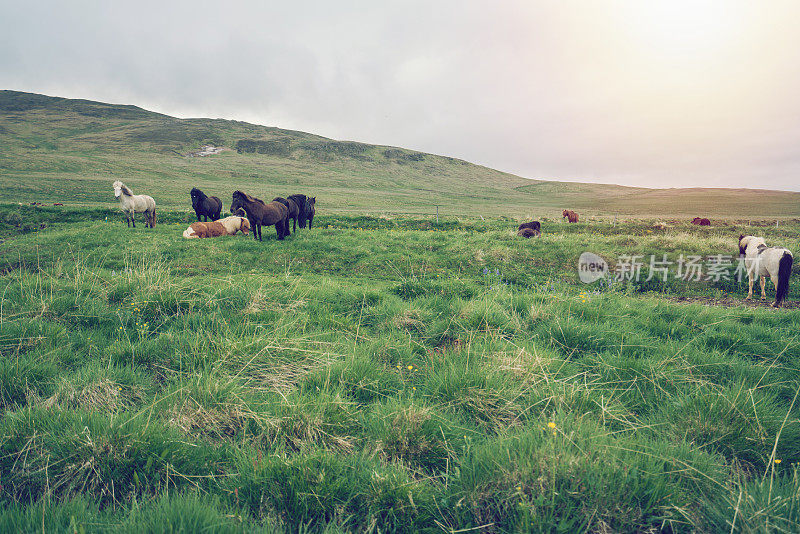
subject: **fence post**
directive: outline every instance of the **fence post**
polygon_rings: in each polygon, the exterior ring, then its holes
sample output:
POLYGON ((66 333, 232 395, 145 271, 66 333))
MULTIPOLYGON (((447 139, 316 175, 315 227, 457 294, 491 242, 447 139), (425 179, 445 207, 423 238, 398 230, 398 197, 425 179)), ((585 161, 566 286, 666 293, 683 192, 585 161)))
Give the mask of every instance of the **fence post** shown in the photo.
POLYGON ((436 222, 438 225, 439 221, 439 207, 440 206, 436 205, 436 222))

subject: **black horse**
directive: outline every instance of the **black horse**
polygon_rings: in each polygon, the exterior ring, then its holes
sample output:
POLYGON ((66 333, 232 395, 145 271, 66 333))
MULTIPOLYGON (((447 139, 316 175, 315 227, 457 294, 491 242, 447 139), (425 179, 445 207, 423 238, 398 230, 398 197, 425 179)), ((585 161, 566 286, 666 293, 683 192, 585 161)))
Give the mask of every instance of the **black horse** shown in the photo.
POLYGON ((285 207, 286 205, 288 212, 287 218, 285 222, 285 229, 284 234, 288 236, 292 233, 289 229, 289 219, 291 219, 293 223, 293 230, 296 234, 297 226, 297 221, 299 214, 299 208, 297 204, 294 200, 281 197, 277 197, 272 200, 277 202, 281 202, 285 207))
POLYGON ((297 222, 301 228, 305 228, 307 223, 310 230, 315 213, 315 197, 306 197, 306 195, 301 194, 297 194, 288 196, 288 199, 292 200, 297 204, 299 212, 297 222))
POLYGON ((190 193, 192 205, 197 217, 197 221, 201 221, 201 216, 205 216, 205 220, 208 221, 209 216, 213 222, 219 219, 222 208, 222 202, 218 197, 205 195, 202 191, 193 187, 190 193))

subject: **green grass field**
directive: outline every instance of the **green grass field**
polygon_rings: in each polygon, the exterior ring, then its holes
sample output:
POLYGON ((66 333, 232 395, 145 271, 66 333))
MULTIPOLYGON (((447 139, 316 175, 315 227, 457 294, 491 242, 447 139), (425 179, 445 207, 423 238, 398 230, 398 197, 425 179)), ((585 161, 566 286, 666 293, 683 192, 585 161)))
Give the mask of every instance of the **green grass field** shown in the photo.
POLYGON ((799 292, 794 274, 788 310, 741 304, 747 288, 737 282, 620 282, 608 287, 578 283, 575 262, 581 251, 592 250, 611 260, 621 254, 734 254, 737 233, 757 233, 798 251, 797 227, 659 227, 645 221, 626 224, 545 222, 541 239, 518 239, 513 221, 361 217, 319 214, 318 227, 277 242, 273 231, 260 243, 243 236, 206 240, 183 240, 179 235, 191 219, 185 211, 163 211, 156 229, 126 228, 118 210, 5 206, 0 211, 7 241, 0 243, 0 471, 0 531, 139 532, 452 532, 470 530, 477 532, 796 532, 800 526, 800 385, 799 292))
POLYGON ((800 532, 800 266, 794 264, 787 307, 775 310, 760 300, 745 302, 746 282, 736 280, 737 237, 744 232, 800 252, 800 193, 747 190, 663 190, 529 180, 446 157, 222 120, 176 119, 137 108, 0 91, 0 532, 448 532, 733 532, 800 532), (279 242, 269 227, 262 243, 245 236, 186 241, 180 234, 193 219, 187 192, 194 185, 222 198, 227 211, 234 188, 265 198, 300 192, 318 196, 316 225, 279 242), (159 225, 128 229, 111 192, 116 178, 157 199, 159 225), (583 251, 595 252, 619 268, 627 256, 642 256, 642 278, 580 284, 576 262, 583 251), (713 277, 675 279, 678 262, 694 257, 706 267, 719 256, 732 260, 713 277), (543 236, 528 241, 515 236, 518 222, 534 217, 542 221, 543 236), (650 256, 661 260, 671 262, 669 279, 647 278, 650 256), (185 157, 206 143, 229 149, 215 157, 185 157), (564 206, 581 211, 581 224, 565 224, 559 218, 564 206), (688 224, 696 214, 713 218, 711 228, 688 224))

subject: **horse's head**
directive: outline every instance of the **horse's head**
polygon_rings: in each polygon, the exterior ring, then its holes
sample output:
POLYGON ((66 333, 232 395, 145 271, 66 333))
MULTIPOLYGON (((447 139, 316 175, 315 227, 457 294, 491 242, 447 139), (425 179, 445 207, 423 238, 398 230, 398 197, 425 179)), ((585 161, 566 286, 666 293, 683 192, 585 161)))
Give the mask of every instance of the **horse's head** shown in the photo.
POLYGON ((230 211, 233 214, 237 214, 238 210, 244 210, 244 202, 243 193, 240 191, 235 191, 232 195, 232 201, 230 211))
POLYGON ((562 217, 567 217, 569 215, 568 210, 564 209, 562 213, 562 217))
POLYGON ((240 221, 240 230, 244 235, 248 235, 248 234, 250 227, 249 219, 242 217, 240 221))
POLYGON ((121 181, 115 181, 113 184, 114 191, 115 193, 115 197, 118 198, 123 194, 122 187, 123 189, 124 185, 121 181))
POLYGON ((749 240, 744 238, 748 237, 750 236, 740 235, 739 238, 738 244, 740 255, 741 256, 745 255, 746 253, 747 243, 749 240))

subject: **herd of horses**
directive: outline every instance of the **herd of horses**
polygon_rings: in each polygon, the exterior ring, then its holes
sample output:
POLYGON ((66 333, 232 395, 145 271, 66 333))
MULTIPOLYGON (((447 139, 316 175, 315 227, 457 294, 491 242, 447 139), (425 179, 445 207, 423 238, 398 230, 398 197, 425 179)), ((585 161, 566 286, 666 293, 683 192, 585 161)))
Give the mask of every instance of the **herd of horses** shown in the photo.
MULTIPOLYGON (((282 240, 293 231, 297 232, 297 226, 311 228, 315 214, 316 197, 308 197, 302 194, 293 194, 286 198, 277 197, 268 203, 241 191, 235 191, 232 195, 232 201, 230 211, 233 216, 220 220, 223 204, 217 196, 209 196, 195 186, 190 192, 190 197, 197 219, 183 234, 187 238, 217 237, 223 235, 232 235, 239 231, 246 235, 252 229, 255 240, 262 240, 261 226, 275 226, 278 240, 282 240), (292 231, 288 224, 292 220, 292 231)), ((129 227, 135 227, 135 213, 144 213, 146 227, 154 228, 156 223, 156 205, 154 199, 147 195, 135 195, 126 185, 116 180, 113 185, 116 197, 119 201, 129 227)))
MULTIPOLYGON (((262 240, 261 230, 263 226, 275 226, 278 240, 282 240, 291 233, 288 221, 293 223, 292 231, 297 232, 297 226, 311 228, 315 212, 315 198, 299 194, 275 198, 268 203, 238 190, 233 192, 230 210, 232 216, 220 220, 223 204, 217 196, 208 196, 196 187, 189 192, 197 220, 182 233, 185 238, 204 238, 235 234, 240 231, 246 236, 251 229, 255 240, 262 240)), ((749 280, 748 299, 752 298, 754 279, 760 279, 762 301, 766 299, 765 287, 767 275, 776 287, 776 297, 772 307, 782 306, 788 293, 788 286, 793 260, 792 252, 782 247, 769 247, 761 237, 740 235, 738 244, 740 254, 744 261, 749 280)), ((134 213, 144 213, 146 226, 154 229, 156 222, 155 200, 148 195, 136 195, 120 181, 114 181, 113 187, 129 226, 135 227, 134 213)), ((541 225, 539 221, 531 221, 518 225, 518 235, 527 238, 541 236, 541 225)), ((564 209, 561 215, 571 223, 577 223, 579 219, 577 212, 564 209)), ((695 225, 710 226, 709 219, 697 217, 691 221, 695 225)))

